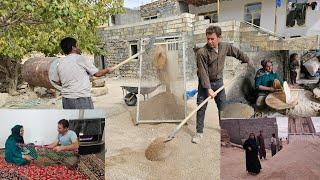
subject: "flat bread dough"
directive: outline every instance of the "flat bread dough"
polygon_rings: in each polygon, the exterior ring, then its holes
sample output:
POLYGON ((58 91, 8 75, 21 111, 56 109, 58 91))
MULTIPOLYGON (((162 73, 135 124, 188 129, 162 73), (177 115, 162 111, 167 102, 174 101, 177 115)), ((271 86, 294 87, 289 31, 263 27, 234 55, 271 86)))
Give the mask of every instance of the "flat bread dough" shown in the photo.
POLYGON ((285 96, 285 100, 287 104, 291 103, 292 99, 290 88, 287 82, 285 80, 283 84, 283 89, 285 96))

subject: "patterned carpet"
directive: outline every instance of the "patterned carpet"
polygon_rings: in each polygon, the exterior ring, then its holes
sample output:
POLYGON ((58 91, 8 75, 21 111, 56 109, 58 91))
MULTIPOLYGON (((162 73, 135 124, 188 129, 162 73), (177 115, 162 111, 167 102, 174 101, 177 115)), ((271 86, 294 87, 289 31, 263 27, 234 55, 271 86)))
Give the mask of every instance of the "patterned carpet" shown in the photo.
POLYGON ((95 155, 94 154, 90 155, 85 155, 80 157, 80 162, 77 169, 75 170, 68 169, 66 166, 56 165, 58 166, 46 166, 48 167, 39 166, 34 162, 24 166, 18 166, 8 163, 4 159, 3 154, 4 150, 0 150, 0 179, 15 179, 19 180, 32 179, 58 179, 65 180, 69 179, 78 180, 84 180, 88 179, 97 180, 104 180, 105 172, 104 167, 104 162, 95 155))

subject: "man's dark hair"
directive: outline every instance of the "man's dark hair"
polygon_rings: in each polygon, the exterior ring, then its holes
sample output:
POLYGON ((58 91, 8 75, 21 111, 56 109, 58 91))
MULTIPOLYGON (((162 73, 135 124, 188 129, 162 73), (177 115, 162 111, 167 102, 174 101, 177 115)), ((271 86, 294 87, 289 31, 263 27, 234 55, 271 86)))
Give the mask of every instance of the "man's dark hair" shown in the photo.
POLYGON ((209 26, 206 30, 206 35, 210 35, 214 33, 218 36, 216 37, 221 37, 222 32, 220 27, 218 26, 209 26))
POLYGON ((275 134, 273 132, 272 137, 275 137, 275 134))
POLYGON ((291 53, 289 60, 290 58, 290 62, 294 60, 295 57, 299 55, 297 53, 293 53, 292 55, 291 53))
POLYGON ((273 66, 273 63, 271 59, 265 59, 261 61, 261 65, 264 69, 266 67, 267 63, 271 63, 273 66))
POLYGON ((69 123, 66 119, 63 119, 59 120, 58 124, 62 125, 64 128, 69 128, 69 123))
POLYGON ((72 50, 72 47, 76 47, 77 42, 76 39, 75 39, 71 37, 67 37, 63 39, 62 39, 60 43, 60 46, 62 50, 64 53, 65 54, 70 54, 72 50))

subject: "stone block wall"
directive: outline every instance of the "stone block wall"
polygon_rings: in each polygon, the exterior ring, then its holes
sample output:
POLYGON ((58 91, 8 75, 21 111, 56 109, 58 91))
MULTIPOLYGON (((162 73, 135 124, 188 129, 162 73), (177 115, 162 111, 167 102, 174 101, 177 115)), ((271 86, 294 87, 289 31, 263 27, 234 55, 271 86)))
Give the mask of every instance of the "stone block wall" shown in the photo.
MULTIPOLYGON (((141 40, 143 38, 165 37, 178 36, 192 32, 193 28, 194 15, 188 14, 181 14, 183 15, 166 18, 158 19, 136 23, 135 24, 110 27, 101 30, 100 33, 103 39, 103 46, 107 54, 106 58, 109 66, 113 66, 130 57, 130 42, 136 41, 138 45, 138 51, 140 50, 141 40)), ((138 78, 139 71, 139 61, 135 61, 137 62, 132 62, 121 67, 115 74, 124 77, 138 78)), ((147 51, 147 52, 143 54, 143 60, 150 59, 152 58, 148 57, 153 53, 147 51)), ((188 69, 194 70, 194 66, 187 68, 188 69)), ((182 49, 180 49, 181 54, 179 54, 180 58, 182 55, 182 49)), ((189 59, 187 60, 194 62, 194 59, 189 59)), ((99 61, 100 59, 96 57, 96 61, 99 61)), ((154 71, 150 69, 150 74, 154 71)))
POLYGON ((150 3, 147 4, 140 7, 141 13, 141 17, 144 18, 144 17, 157 16, 158 14, 158 18, 168 17, 170 16, 177 15, 181 14, 178 2, 175 0, 160 0, 150 3))
MULTIPOLYGON (((262 59, 268 58, 273 60, 275 71, 280 74, 280 78, 287 77, 284 71, 286 55, 288 53, 281 51, 264 51, 253 46, 248 42, 243 41, 241 38, 244 36, 239 22, 234 21, 215 23, 211 24, 208 20, 204 20, 203 17, 186 13, 181 15, 158 19, 140 22, 132 24, 109 27, 101 30, 100 32, 103 39, 105 49, 108 55, 105 58, 110 66, 117 64, 124 60, 130 56, 130 41, 137 41, 139 46, 141 38, 154 37, 163 37, 182 36, 186 42, 186 55, 187 59, 186 66, 186 70, 187 80, 197 80, 197 71, 195 53, 193 49, 195 45, 203 46, 206 42, 206 38, 205 31, 208 26, 213 25, 219 25, 222 29, 223 41, 229 42, 243 51, 254 61, 255 69, 247 70, 247 64, 241 64, 241 62, 232 57, 227 57, 224 73, 224 80, 226 82, 235 76, 242 75, 235 83, 226 89, 228 100, 231 102, 246 102, 247 100, 243 98, 248 95, 252 95, 252 91, 254 86, 254 77, 257 70, 261 67, 260 63, 262 59)), ((120 68, 115 74, 123 77, 138 78, 139 70, 139 62, 132 62, 120 68)), ((142 55, 144 60, 151 58, 147 52, 142 55)), ((182 49, 179 49, 179 59, 182 59, 182 49)), ((150 74, 154 73, 154 70, 150 69, 150 74)))
POLYGON ((257 119, 223 119, 221 122, 221 128, 227 130, 228 133, 230 137, 230 141, 237 144, 241 144, 242 145, 243 140, 248 138, 251 132, 255 133, 256 136, 259 135, 259 131, 262 130, 264 135, 266 148, 270 149, 270 140, 272 136, 273 132, 278 138, 278 128, 276 120, 276 118, 259 118, 257 119))

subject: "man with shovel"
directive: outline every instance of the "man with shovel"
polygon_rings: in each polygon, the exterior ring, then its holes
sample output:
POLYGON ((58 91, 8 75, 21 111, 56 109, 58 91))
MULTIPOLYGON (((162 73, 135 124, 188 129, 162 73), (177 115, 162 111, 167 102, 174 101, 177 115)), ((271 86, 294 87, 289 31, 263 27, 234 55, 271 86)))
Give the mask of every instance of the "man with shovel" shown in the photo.
MULTIPOLYGON (((220 115, 225 103, 226 97, 225 90, 220 91, 216 96, 213 92, 223 86, 223 72, 225 60, 225 56, 230 56, 234 57, 239 60, 243 63, 247 63, 253 67, 253 62, 245 54, 235 47, 228 43, 221 42, 221 28, 217 26, 211 26, 206 29, 207 44, 203 47, 197 50, 196 55, 197 66, 198 68, 198 73, 197 73, 199 81, 197 103, 199 105, 209 96, 215 99, 218 108, 219 118, 220 122, 220 115)), ((197 111, 197 119, 196 128, 197 132, 193 138, 192 137, 192 142, 198 144, 203 136, 204 121, 206 108, 207 108, 207 103, 197 111)))
POLYGON ((54 78, 53 82, 61 86, 61 90, 62 100, 63 109, 94 109, 93 103, 91 97, 91 89, 90 76, 100 77, 112 72, 114 70, 111 68, 107 68, 99 70, 87 59, 81 55, 81 50, 78 48, 76 39, 70 37, 66 37, 60 42, 60 46, 63 51, 66 55, 66 57, 62 58, 59 62, 57 69, 57 73, 54 78))

